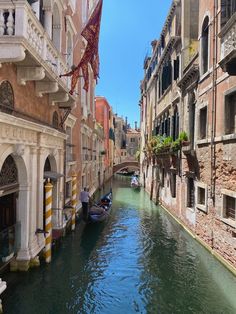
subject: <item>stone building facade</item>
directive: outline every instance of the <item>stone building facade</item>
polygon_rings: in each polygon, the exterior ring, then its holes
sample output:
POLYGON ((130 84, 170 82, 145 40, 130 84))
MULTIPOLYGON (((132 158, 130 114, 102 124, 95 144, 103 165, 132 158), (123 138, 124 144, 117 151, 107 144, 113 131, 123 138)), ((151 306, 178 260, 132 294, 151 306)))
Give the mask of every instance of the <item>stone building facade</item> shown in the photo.
POLYGON ((126 155, 126 123, 124 119, 116 114, 114 116, 114 123, 115 141, 114 160, 114 164, 120 164, 126 155))
POLYGON ((153 42, 153 48, 152 55, 145 60, 144 66, 145 76, 141 86, 141 143, 143 152, 141 156, 141 177, 153 200, 161 203, 182 223, 190 229, 203 244, 223 261, 231 270, 236 268, 236 228, 235 201, 236 192, 235 185, 235 159, 234 155, 235 143, 235 101, 236 75, 235 64, 236 57, 235 42, 235 20, 236 4, 234 0, 224 1, 183 0, 173 1, 159 40, 153 42))
POLYGON ((97 122, 103 127, 104 131, 104 150, 99 153, 104 156, 104 171, 102 177, 101 177, 104 183, 106 181, 112 176, 113 172, 114 148, 114 132, 113 117, 112 108, 105 97, 101 96, 96 96, 95 98, 96 118, 97 122))
POLYGON ((140 130, 136 127, 135 129, 131 128, 128 128, 126 132, 126 156, 123 156, 123 157, 126 161, 131 160, 135 160, 136 158, 136 154, 140 147, 140 130))
MULTIPOLYGON (((69 93, 71 86, 71 78, 59 75, 69 72, 73 64, 78 65, 86 44, 80 34, 97 2, 93 0, 69 0, 65 1, 55 0, 21 1, 12 2, 7 0, 0 2, 0 164, 0 267, 11 260, 11 267, 15 270, 27 270, 30 266, 39 264, 38 255, 43 252, 45 245, 45 226, 47 218, 45 214, 45 184, 50 181, 52 185, 52 237, 58 237, 67 225, 71 217, 72 195, 72 177, 76 176, 77 180, 76 199, 76 210, 81 206, 78 196, 81 188, 84 183, 90 187, 91 193, 99 187, 99 177, 93 176, 93 172, 103 171, 101 159, 97 156, 103 146, 103 130, 96 126, 94 95, 95 82, 91 70, 88 94, 82 89, 83 81, 82 76, 79 80, 73 95, 69 93)), ((0 279, 0 294, 6 286, 0 279)))

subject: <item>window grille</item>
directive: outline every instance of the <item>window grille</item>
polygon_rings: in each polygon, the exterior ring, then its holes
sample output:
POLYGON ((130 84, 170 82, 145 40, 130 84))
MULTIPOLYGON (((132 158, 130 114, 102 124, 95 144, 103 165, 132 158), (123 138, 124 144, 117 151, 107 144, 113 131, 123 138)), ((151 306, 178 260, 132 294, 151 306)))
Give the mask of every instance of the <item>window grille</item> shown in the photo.
POLYGON ((14 95, 13 90, 11 84, 7 81, 3 81, 0 85, 0 111, 7 113, 12 113, 12 112, 14 108, 14 95))

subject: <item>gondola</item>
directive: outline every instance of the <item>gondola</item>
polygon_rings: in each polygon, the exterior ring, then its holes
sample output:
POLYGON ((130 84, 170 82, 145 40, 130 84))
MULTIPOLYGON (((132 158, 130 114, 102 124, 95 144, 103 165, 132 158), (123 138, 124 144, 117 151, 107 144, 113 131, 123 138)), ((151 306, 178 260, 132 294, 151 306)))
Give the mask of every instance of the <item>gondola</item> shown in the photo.
POLYGON ((140 189, 141 185, 140 183, 137 175, 133 175, 135 176, 132 176, 131 181, 131 188, 138 189, 140 189))
POLYGON ((111 191, 105 195, 101 198, 99 202, 90 207, 89 212, 89 221, 92 222, 101 222, 107 219, 111 210, 112 204, 112 191, 111 191))

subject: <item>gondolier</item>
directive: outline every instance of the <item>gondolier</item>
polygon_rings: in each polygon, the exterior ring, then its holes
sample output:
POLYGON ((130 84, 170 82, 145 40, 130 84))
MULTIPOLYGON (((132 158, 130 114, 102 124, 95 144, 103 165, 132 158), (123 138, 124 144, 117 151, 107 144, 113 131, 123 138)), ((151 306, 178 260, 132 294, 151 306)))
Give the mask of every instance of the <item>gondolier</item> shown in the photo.
POLYGON ((92 222, 101 222, 105 220, 109 217, 110 209, 111 211, 112 201, 112 191, 110 191, 110 192, 104 195, 99 201, 99 202, 90 207, 88 215, 89 215, 89 221, 92 222))
POLYGON ((80 194, 80 198, 82 205, 82 216, 84 221, 87 221, 88 219, 88 206, 90 198, 89 193, 87 188, 84 188, 83 192, 82 190, 80 194))

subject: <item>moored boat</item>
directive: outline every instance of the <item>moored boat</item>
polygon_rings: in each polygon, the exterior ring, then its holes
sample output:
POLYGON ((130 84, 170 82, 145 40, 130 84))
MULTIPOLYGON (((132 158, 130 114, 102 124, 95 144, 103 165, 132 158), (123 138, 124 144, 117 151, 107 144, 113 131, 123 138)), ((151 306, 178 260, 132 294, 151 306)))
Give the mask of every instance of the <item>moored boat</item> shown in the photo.
POLYGON ((96 222, 101 222, 107 219, 111 210, 112 204, 112 191, 111 191, 105 195, 101 198, 99 202, 90 207, 89 212, 89 221, 96 222))

